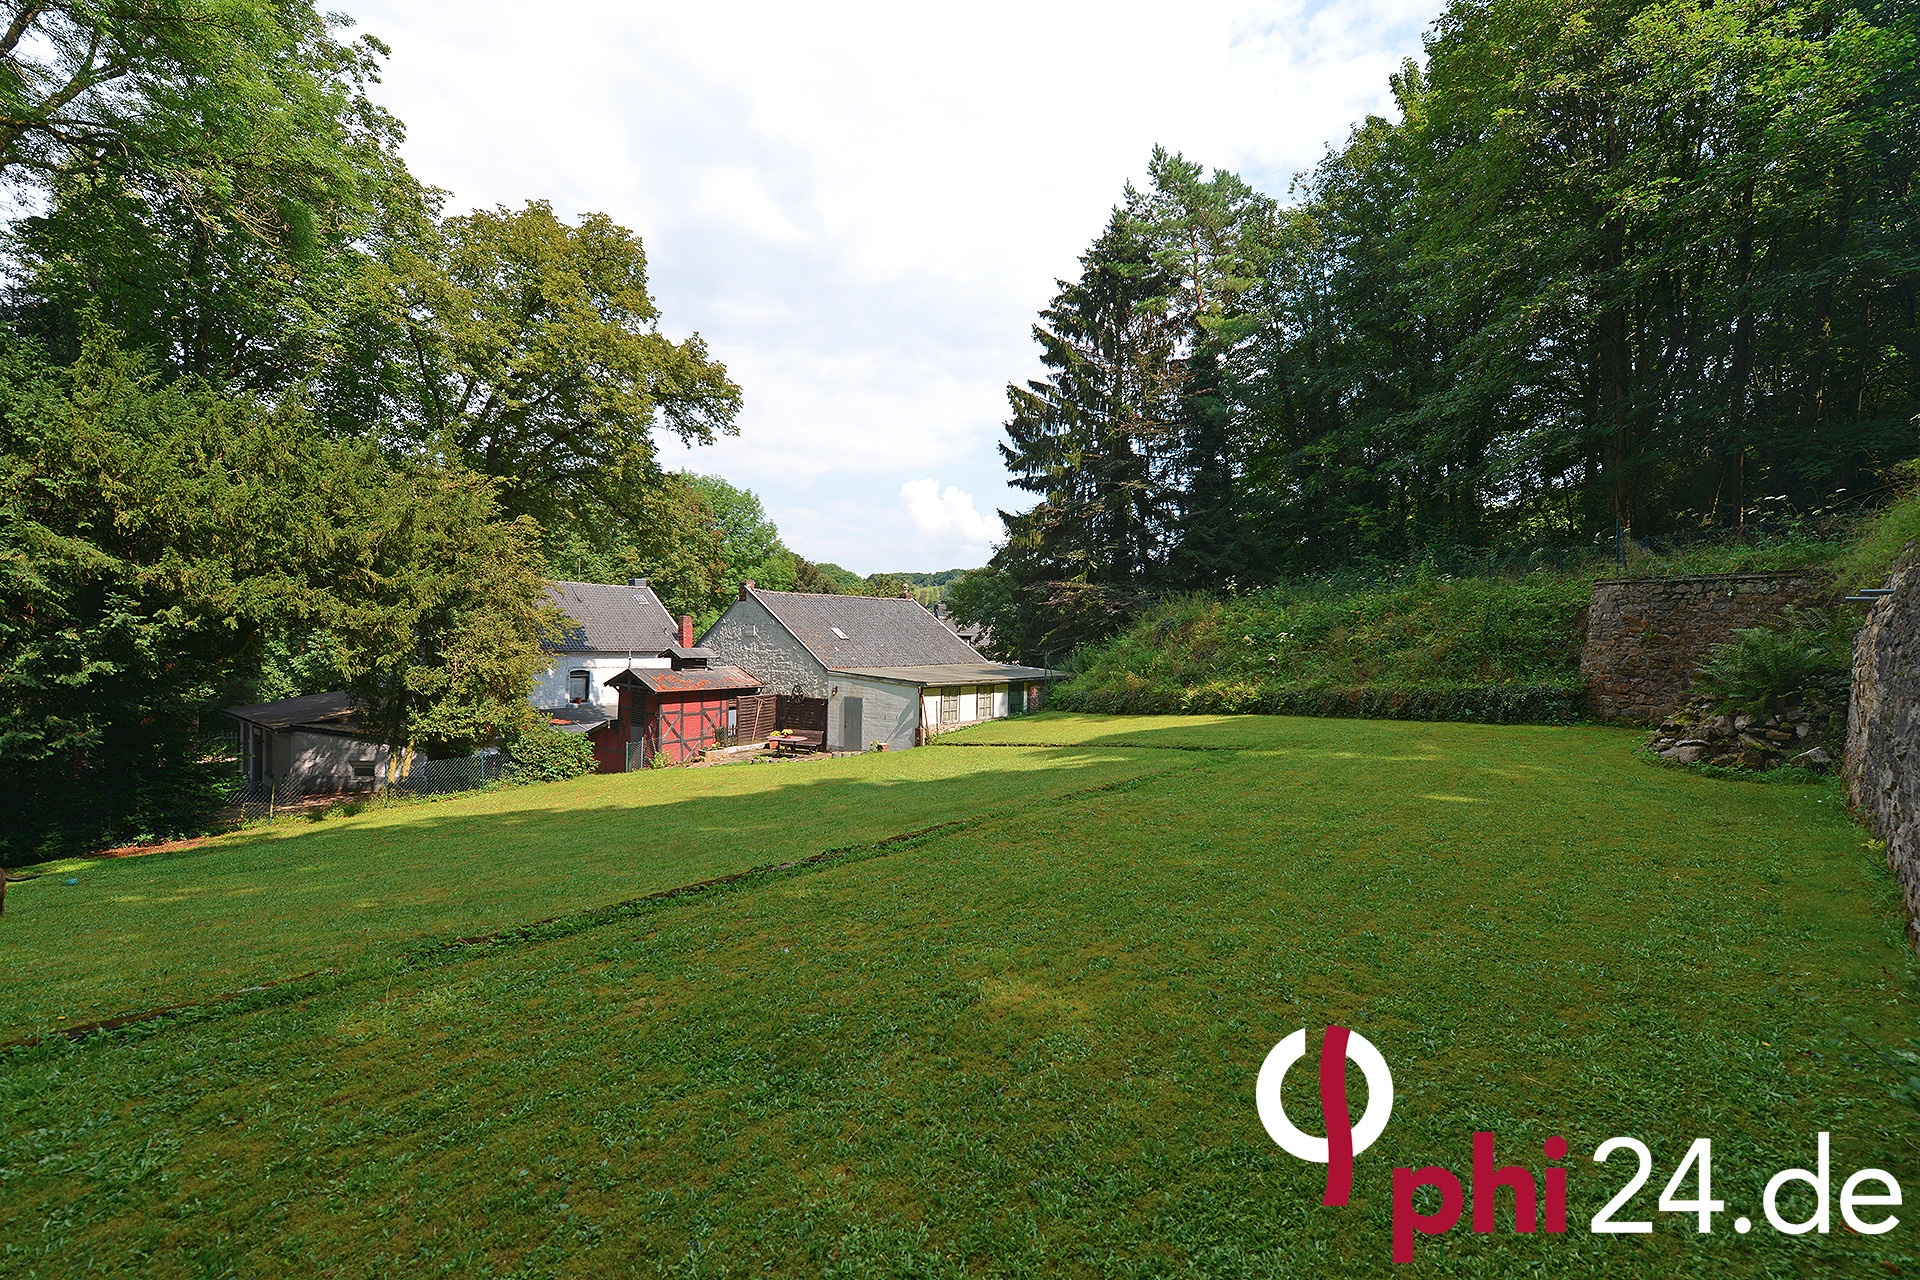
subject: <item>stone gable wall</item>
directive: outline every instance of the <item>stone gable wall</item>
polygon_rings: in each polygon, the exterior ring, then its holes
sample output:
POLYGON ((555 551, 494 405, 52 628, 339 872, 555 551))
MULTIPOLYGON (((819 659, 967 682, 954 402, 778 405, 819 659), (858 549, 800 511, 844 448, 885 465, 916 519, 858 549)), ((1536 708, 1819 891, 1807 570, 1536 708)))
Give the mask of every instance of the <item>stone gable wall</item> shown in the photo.
POLYGON ((719 662, 736 666, 760 680, 765 693, 827 698, 829 687, 826 669, 758 601, 750 599, 735 601, 700 640, 700 645, 713 650, 719 662))
MULTIPOLYGON (((1920 915, 1920 548, 1910 544, 1893 576, 1894 593, 1874 605, 1856 638, 1844 771, 1850 803, 1874 833, 1885 842, 1889 865, 1902 890, 1910 917, 1920 915)), ((1909 925, 1916 944, 1920 944, 1920 928, 1909 925)))
POLYGON ((1596 719, 1651 723, 1660 721, 1688 698, 1694 667, 1712 646, 1730 638, 1733 631, 1771 621, 1790 605, 1806 607, 1831 605, 1838 598, 1829 579, 1811 573, 1751 573, 1659 579, 1620 579, 1595 582, 1580 665, 1590 712, 1596 719))

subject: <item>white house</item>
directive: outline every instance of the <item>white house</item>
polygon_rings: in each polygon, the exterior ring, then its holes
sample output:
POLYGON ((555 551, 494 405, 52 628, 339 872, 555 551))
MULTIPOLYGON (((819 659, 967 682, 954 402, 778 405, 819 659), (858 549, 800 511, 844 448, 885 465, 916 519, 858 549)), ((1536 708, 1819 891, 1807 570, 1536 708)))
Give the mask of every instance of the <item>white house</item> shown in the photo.
POLYGON ((679 641, 677 624, 642 577, 621 585, 557 581, 549 584, 547 598, 573 621, 558 644, 548 646, 553 660, 530 694, 531 705, 560 719, 598 722, 618 714, 618 693, 605 683, 622 670, 670 667, 670 659, 661 655, 679 641))

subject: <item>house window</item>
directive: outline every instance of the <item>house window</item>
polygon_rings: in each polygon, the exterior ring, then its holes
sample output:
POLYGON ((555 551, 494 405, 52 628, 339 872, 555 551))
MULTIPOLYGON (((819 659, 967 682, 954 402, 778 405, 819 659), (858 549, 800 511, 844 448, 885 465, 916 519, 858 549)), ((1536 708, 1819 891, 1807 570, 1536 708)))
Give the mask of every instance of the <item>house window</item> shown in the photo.
POLYGON ((353 775, 357 778, 371 779, 374 775, 375 761, 371 760, 353 760, 352 765, 353 775))
POLYGON ((745 638, 751 639, 755 639, 759 638, 759 630, 757 624, 753 623, 746 623, 743 628, 743 634, 745 638))
POLYGON ((946 724, 958 723, 960 717, 960 694, 958 688, 941 690, 941 723, 946 724))
POLYGON ((588 699, 590 687, 589 673, 584 670, 574 670, 569 673, 567 685, 569 703, 584 703, 588 699))

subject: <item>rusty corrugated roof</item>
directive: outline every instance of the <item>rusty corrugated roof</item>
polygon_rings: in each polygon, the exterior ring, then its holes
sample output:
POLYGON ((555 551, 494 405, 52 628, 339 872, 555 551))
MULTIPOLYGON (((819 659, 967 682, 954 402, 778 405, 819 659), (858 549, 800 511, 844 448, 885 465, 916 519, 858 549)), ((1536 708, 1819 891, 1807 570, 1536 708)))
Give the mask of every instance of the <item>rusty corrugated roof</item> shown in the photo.
POLYGON ((924 686, 937 685, 1013 683, 1048 681, 1064 678, 1066 673, 1050 669, 1030 667, 1014 664, 978 663, 952 663, 911 666, 848 667, 833 668, 834 673, 866 677, 924 686))
POLYGON ((721 666, 678 670, 654 668, 630 669, 618 673, 604 682, 607 687, 617 688, 625 686, 644 688, 657 694, 672 693, 691 693, 754 692, 762 686, 757 678, 736 667, 721 666))
POLYGON ((984 662, 981 655, 912 598, 872 597, 766 591, 751 587, 747 592, 827 668, 914 666, 984 662))
POLYGON ((270 729, 310 727, 355 733, 360 728, 350 694, 344 690, 298 696, 273 702, 226 708, 225 715, 270 729))

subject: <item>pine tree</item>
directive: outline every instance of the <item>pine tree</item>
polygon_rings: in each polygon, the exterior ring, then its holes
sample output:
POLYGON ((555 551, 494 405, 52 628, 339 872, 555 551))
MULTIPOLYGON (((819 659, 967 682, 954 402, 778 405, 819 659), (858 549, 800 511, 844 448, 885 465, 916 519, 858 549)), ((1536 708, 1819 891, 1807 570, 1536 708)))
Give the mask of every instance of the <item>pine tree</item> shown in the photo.
POLYGON ((1177 441, 1175 334, 1157 300, 1165 296, 1169 280, 1156 261, 1147 229, 1122 206, 1084 257, 1079 279, 1065 282, 1033 331, 1049 375, 1008 389, 1012 413, 1002 454, 1015 486, 1041 496, 1029 512, 1007 516, 1009 540, 995 564, 1011 574, 1027 609, 1050 619, 1020 646, 1051 651, 1111 631, 1162 562, 1170 515, 1164 476, 1169 451, 1177 441))
POLYGON ((1221 588, 1248 577, 1252 561, 1240 495, 1238 448, 1234 436, 1234 390, 1229 384, 1227 357, 1259 327, 1244 298, 1258 279, 1264 233, 1273 220, 1273 203, 1234 174, 1219 170, 1204 178, 1202 166, 1156 147, 1149 164, 1149 188, 1130 193, 1129 212, 1150 234, 1167 293, 1152 302, 1177 338, 1168 375, 1177 387, 1177 435, 1168 481, 1173 494, 1173 525, 1163 580, 1167 586, 1221 588))

